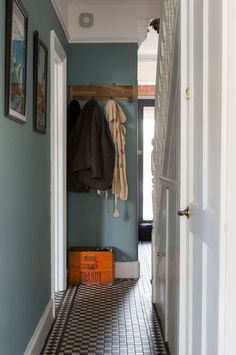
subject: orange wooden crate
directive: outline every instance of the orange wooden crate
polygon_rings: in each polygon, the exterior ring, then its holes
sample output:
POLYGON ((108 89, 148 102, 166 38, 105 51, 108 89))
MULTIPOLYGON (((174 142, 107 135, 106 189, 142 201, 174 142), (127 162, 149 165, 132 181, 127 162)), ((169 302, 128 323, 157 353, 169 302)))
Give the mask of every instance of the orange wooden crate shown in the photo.
POLYGON ((114 253, 112 248, 88 248, 72 247, 69 252, 69 259, 68 278, 69 284, 109 284, 113 283, 114 279, 114 253))

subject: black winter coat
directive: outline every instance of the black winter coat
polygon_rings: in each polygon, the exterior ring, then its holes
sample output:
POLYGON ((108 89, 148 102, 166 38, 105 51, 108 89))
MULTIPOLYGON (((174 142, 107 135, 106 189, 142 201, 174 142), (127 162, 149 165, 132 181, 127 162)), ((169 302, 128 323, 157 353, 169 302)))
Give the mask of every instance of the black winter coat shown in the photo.
POLYGON ((115 150, 109 127, 102 110, 95 100, 91 100, 85 105, 76 122, 73 128, 73 131, 70 137, 70 148, 72 151, 72 160, 71 165, 72 173, 76 179, 86 185, 96 189, 105 190, 109 189, 112 184, 115 159, 115 150))
POLYGON ((80 103, 76 100, 71 100, 68 107, 67 120, 67 187, 68 191, 77 192, 89 192, 90 188, 79 181, 78 180, 74 174, 72 174, 72 168, 71 166, 73 158, 73 151, 70 146, 70 138, 76 123, 79 118, 79 114, 81 113, 80 103))

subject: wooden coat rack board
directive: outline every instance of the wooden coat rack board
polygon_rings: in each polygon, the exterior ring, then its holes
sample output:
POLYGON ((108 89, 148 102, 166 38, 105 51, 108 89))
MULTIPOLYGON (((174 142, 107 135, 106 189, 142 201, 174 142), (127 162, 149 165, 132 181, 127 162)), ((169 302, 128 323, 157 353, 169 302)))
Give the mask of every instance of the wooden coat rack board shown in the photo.
POLYGON ((68 94, 69 98, 72 98, 82 100, 89 100, 93 98, 103 100, 108 100, 111 98, 118 100, 125 100, 132 101, 137 100, 138 96, 138 90, 137 86, 120 86, 116 85, 108 86, 83 85, 82 85, 68 86, 68 94))

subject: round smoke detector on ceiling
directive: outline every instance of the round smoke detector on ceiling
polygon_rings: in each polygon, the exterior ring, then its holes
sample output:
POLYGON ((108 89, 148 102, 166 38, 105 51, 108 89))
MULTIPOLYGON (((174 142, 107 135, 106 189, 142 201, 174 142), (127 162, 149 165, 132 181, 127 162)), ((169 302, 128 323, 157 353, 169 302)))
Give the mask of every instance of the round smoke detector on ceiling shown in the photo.
POLYGON ((81 13, 79 17, 79 25, 84 28, 89 28, 93 26, 94 22, 94 15, 91 13, 81 13))

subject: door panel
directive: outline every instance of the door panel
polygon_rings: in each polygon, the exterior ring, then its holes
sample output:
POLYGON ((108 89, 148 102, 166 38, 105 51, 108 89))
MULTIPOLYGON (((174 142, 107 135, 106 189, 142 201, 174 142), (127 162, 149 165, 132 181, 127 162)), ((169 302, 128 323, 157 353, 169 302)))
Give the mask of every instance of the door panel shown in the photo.
MULTIPOLYGON (((217 6, 217 2, 202 0, 184 0, 181 4, 181 11, 183 11, 181 40, 183 44, 182 48, 181 71, 182 90, 185 94, 186 87, 190 87, 190 95, 189 100, 182 96, 181 107, 182 111, 181 120, 181 173, 180 192, 181 200, 180 209, 185 209, 189 204, 190 212, 190 218, 182 217, 180 222, 182 243, 180 253, 183 263, 181 268, 180 301, 180 317, 184 331, 185 346, 183 341, 178 355, 217 355, 217 328, 218 318, 217 314, 218 290, 218 249, 219 227, 219 199, 220 135, 220 123, 218 119, 220 112, 220 100, 211 100, 211 97, 217 97, 218 85, 210 87, 212 82, 220 75, 220 64, 213 53, 221 47, 210 40, 210 20, 219 17, 220 10, 217 6), (212 11, 217 13, 216 17, 212 16, 212 11)), ((183 333, 179 333, 180 343, 183 333)), ((217 25, 213 29, 218 31, 217 25)), ((214 33, 215 41, 218 37, 214 33)))
POLYGON ((167 312, 166 313, 167 307, 167 293, 168 295, 167 286, 168 282, 167 275, 168 265, 166 257, 167 256, 168 230, 168 223, 167 225, 169 211, 168 210, 169 199, 168 188, 162 185, 161 192, 160 217, 159 222, 158 233, 160 237, 158 239, 160 244, 157 248, 158 252, 157 257, 157 304, 159 315, 161 319, 162 324, 165 335, 165 339, 167 342, 167 326, 166 322, 167 312))
POLYGON ((168 228, 169 232, 168 245, 168 252, 167 256, 168 260, 168 296, 167 303, 168 301, 167 322, 167 338, 168 344, 172 354, 176 353, 178 341, 177 337, 178 331, 178 317, 179 283, 179 248, 178 227, 178 222, 176 213, 176 209, 178 205, 178 191, 170 187, 169 192, 169 224, 168 228))

